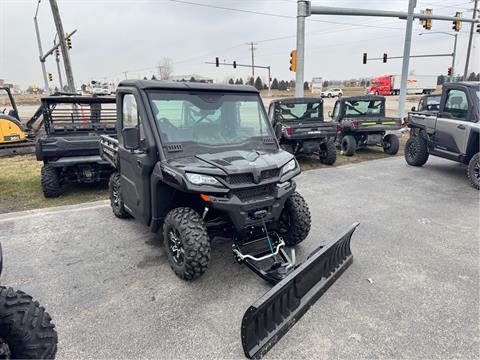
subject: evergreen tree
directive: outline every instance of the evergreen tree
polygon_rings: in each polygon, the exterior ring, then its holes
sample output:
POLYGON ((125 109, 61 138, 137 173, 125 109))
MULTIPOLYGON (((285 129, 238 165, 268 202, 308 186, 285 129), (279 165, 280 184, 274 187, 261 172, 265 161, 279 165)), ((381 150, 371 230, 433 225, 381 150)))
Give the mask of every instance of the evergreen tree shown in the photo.
POLYGON ((287 83, 283 80, 281 80, 278 87, 279 90, 284 91, 287 89, 287 83))
POLYGON ((190 82, 196 82, 195 78, 192 76, 189 81, 190 82))
POLYGON ((158 79, 154 76, 156 75, 152 75, 151 80, 156 80, 158 79))
POLYGON ((232 85, 236 83, 234 81, 231 77, 228 82, 228 83, 232 85))
POLYGON ((244 83, 242 78, 240 78, 239 81, 239 85, 243 85, 244 83))
POLYGON ((307 81, 305 81, 304 84, 304 90, 309 90, 309 85, 307 81))
MULTIPOLYGON (((257 90, 262 90, 263 86, 263 84, 261 79, 258 75, 255 81, 254 85, 257 90)), ((253 78, 252 79, 253 81, 253 78)))
POLYGON ((279 84, 277 78, 274 78, 271 85, 271 89, 277 89, 279 88, 279 84))
POLYGON ((475 81, 476 77, 476 76, 475 72, 472 72, 468 77, 468 81, 475 81))

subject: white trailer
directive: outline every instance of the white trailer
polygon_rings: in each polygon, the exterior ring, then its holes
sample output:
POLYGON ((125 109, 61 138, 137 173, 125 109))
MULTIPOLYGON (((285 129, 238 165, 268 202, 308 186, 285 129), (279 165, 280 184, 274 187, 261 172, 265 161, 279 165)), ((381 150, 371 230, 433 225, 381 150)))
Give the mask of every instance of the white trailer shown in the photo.
MULTIPOLYGON (((407 81, 407 94, 429 94, 434 92, 436 88, 437 84, 437 75, 409 75, 407 81)), ((391 78, 391 92, 394 94, 399 94, 400 90, 401 79, 401 75, 393 75, 391 78)))

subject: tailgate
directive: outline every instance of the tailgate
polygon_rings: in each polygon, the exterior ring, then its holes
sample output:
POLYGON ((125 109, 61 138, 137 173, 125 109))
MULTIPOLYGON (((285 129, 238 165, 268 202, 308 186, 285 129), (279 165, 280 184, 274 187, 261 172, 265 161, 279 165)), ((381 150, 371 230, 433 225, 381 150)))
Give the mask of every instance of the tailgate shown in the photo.
POLYGON ((290 139, 301 139, 310 138, 327 137, 331 137, 336 136, 336 123, 330 122, 309 122, 297 123, 291 122, 293 123, 286 123, 284 126, 284 132, 286 136, 290 139))

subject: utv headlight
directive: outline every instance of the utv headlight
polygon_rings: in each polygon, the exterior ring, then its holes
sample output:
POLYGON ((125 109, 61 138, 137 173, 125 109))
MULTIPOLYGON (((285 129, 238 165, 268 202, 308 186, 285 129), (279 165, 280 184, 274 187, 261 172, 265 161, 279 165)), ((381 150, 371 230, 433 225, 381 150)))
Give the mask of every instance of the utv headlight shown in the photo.
POLYGON ((286 164, 282 167, 281 172, 281 176, 282 176, 287 173, 296 169, 297 166, 296 161, 297 160, 293 159, 286 164))
POLYGON ((195 185, 206 185, 217 186, 221 186, 221 183, 215 178, 211 176, 193 173, 186 173, 186 176, 189 182, 195 185))

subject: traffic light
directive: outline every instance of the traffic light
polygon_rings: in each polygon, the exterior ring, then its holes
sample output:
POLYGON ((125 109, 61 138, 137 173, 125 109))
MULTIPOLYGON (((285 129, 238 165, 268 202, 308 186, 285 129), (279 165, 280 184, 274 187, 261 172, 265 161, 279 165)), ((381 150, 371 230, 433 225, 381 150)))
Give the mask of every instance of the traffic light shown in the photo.
POLYGON ((367 62, 367 53, 363 53, 363 64, 366 64, 367 62))
POLYGON ((236 61, 233 61, 233 67, 235 70, 237 66, 236 61))
POLYGON ((451 76, 452 74, 452 67, 449 67, 447 73, 448 76, 451 76))
POLYGON ((71 44, 71 40, 69 35, 70 34, 66 33, 66 39, 65 37, 66 45, 67 49, 71 49, 72 48, 71 44))
POLYGON ((290 54, 291 59, 290 60, 290 68, 289 66, 290 71, 295 72, 296 72, 296 68, 297 52, 296 50, 292 50, 290 54))
POLYGON ((53 77, 51 73, 48 73, 48 81, 51 81, 49 82, 53 81, 53 77))
POLYGON ((477 31, 476 29, 477 33, 480 33, 480 23, 477 23, 477 31))
MULTIPOLYGON (((426 18, 424 22, 423 26, 426 30, 430 30, 431 28, 432 22, 431 18, 426 18)), ((427 15, 431 15, 432 13, 432 9, 428 9, 428 7, 425 11, 426 16, 427 15)))
POLYGON ((387 57, 388 57, 386 52, 385 54, 384 52, 383 57, 383 63, 387 63, 387 57))
POLYGON ((60 51, 58 47, 55 49, 55 56, 58 58, 60 55, 60 51))
POLYGON ((217 57, 216 56, 215 61, 216 67, 219 67, 219 58, 217 57))
MULTIPOLYGON (((453 24, 452 29, 456 31, 456 32, 460 31, 461 27, 461 22, 460 20, 456 20, 452 22, 454 23, 453 24)), ((456 18, 460 19, 462 14, 462 13, 457 11, 455 15, 456 18)))

